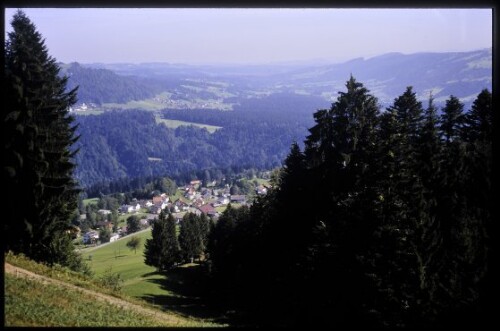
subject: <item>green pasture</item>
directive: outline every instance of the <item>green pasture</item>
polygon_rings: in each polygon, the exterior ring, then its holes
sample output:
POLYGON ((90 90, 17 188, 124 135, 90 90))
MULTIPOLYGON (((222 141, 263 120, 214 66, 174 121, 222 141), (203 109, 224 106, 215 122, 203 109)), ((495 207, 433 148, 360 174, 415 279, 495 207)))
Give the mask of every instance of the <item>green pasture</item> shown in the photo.
POLYGON ((90 204, 93 204, 94 205, 98 203, 99 199, 100 198, 91 198, 89 199, 85 199, 83 200, 83 204, 85 207, 90 204))
POLYGON ((166 119, 162 119, 157 116, 156 118, 156 122, 158 123, 162 123, 165 125, 169 128, 173 128, 174 129, 180 126, 187 126, 192 125, 198 127, 207 129, 208 133, 213 133, 217 130, 222 128, 223 127, 203 124, 191 122, 176 120, 166 119))
POLYGON ((147 239, 151 238, 151 229, 137 233, 136 236, 141 239, 141 243, 136 253, 125 245, 131 236, 126 237, 104 246, 82 254, 83 259, 89 264, 97 278, 107 272, 118 273, 124 281, 122 289, 123 293, 130 296, 139 298, 148 295, 170 295, 170 293, 161 288, 160 281, 166 277, 156 272, 156 268, 149 266, 144 263, 144 245, 147 239))

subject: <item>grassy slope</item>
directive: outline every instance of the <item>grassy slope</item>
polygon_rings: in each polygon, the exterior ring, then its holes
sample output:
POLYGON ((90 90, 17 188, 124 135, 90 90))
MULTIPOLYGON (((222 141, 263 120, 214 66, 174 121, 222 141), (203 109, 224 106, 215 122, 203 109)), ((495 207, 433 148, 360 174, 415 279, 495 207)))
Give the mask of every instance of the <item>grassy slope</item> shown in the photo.
POLYGON ((97 278, 110 268, 112 273, 119 273, 124 282, 122 289, 123 293, 134 298, 145 300, 149 303, 167 312, 179 314, 186 318, 206 325, 219 326, 226 323, 222 318, 221 312, 218 308, 208 307, 199 297, 201 293, 207 291, 203 273, 199 265, 185 265, 165 273, 157 273, 155 268, 144 264, 144 242, 151 237, 151 230, 136 234, 141 240, 140 248, 135 253, 126 247, 127 237, 89 252, 83 253, 83 257, 91 266, 97 278), (88 260, 88 255, 92 255, 92 261, 88 260))
POLYGON ((136 235, 141 239, 141 244, 136 253, 128 248, 126 244, 129 238, 122 239, 87 253, 83 254, 84 261, 87 261, 97 276, 101 275, 110 268, 113 273, 119 273, 124 282, 123 287, 123 292, 128 295, 139 297, 145 294, 157 294, 162 292, 158 284, 148 281, 162 276, 151 275, 156 271, 154 267, 151 267, 144 264, 144 258, 143 254, 145 241, 151 237, 151 231, 147 230, 136 235), (92 257, 91 261, 88 259, 90 254, 92 257))
POLYGON ((97 301, 94 297, 72 289, 64 288, 51 284, 43 284, 36 280, 17 278, 10 275, 5 275, 5 326, 127 326, 168 326, 145 315, 121 308, 110 303, 97 301))
MULTIPOLYGON (((161 322, 152 321, 143 323, 142 315, 133 314, 128 311, 126 316, 120 313, 121 309, 115 310, 111 307, 100 307, 98 312, 87 307, 97 302, 95 298, 89 298, 80 297, 80 292, 76 291, 77 297, 68 289, 57 289, 56 284, 42 290, 45 294, 40 294, 31 288, 40 288, 39 281, 32 284, 28 281, 24 282, 20 279, 16 278, 8 280, 6 274, 5 299, 6 325, 19 326, 49 326, 53 325, 68 326, 117 326, 121 325, 130 326, 162 326, 161 322), (88 324, 91 322, 82 322, 79 318, 74 316, 67 320, 59 315, 61 310, 70 315, 80 310, 85 317, 89 308, 88 314, 98 317, 97 322, 102 324, 88 324), (126 323, 121 324, 115 320, 107 317, 102 317, 100 311, 107 311, 117 315, 120 319, 124 319, 126 323), (61 295, 61 291, 68 292, 67 296, 61 295), (41 298, 37 299, 33 298, 33 293, 41 298), (59 304, 59 296, 65 305, 59 304), (130 319, 138 320, 136 322, 126 322, 130 319), (81 301, 81 306, 76 301, 81 301)), ((177 320, 183 320, 182 324, 174 326, 204 326, 215 327, 224 325, 210 321, 214 319, 186 313, 180 309, 166 306, 161 302, 152 300, 148 303, 104 287, 94 279, 68 270, 59 266, 50 267, 37 263, 22 256, 10 254, 5 254, 5 261, 11 264, 41 275, 97 292, 107 294, 146 308, 151 309, 154 305, 159 306, 166 313, 173 316, 177 320)), ((164 276, 156 274, 147 277, 154 282, 141 282, 140 277, 135 279, 139 284, 135 287, 138 297, 144 296, 152 298, 171 298, 171 294, 164 290, 160 290, 160 281, 164 280, 164 276)), ((100 264, 101 270, 106 270, 106 264, 103 260, 100 264)), ((128 264, 128 268, 139 265, 135 257, 135 263, 128 264)), ((126 276, 133 277, 134 272, 124 272, 126 276)), ((127 269, 127 264, 118 269, 127 269)), ((146 231, 142 234, 147 234, 151 231, 146 231)), ((101 250, 108 248, 102 246, 101 250)), ((106 257, 105 253, 100 257, 106 257)), ((136 256, 139 257, 139 250, 136 256)))

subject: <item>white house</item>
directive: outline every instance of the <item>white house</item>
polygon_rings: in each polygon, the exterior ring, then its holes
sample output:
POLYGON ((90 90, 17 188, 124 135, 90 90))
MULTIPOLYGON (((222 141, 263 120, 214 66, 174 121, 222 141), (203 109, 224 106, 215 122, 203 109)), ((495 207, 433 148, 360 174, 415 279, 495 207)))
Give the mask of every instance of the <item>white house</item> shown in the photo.
POLYGON ((220 197, 219 199, 218 197, 216 204, 221 205, 226 205, 231 201, 226 197, 220 197))
POLYGON ((137 203, 133 205, 127 205, 125 204, 120 207, 120 211, 123 213, 131 213, 139 211, 140 209, 141 208, 139 203, 137 203))
POLYGON ((117 233, 112 233, 110 237, 110 242, 113 242, 119 239, 119 234, 117 233))
POLYGON ((110 214, 112 213, 111 210, 101 209, 97 211, 99 212, 97 213, 101 213, 100 214, 105 216, 110 214))

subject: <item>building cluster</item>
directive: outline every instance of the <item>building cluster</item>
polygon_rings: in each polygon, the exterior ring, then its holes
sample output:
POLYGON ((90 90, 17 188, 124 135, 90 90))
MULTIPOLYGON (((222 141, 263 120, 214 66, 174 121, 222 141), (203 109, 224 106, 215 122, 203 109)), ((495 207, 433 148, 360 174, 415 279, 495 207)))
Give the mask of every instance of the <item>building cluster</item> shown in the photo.
MULTIPOLYGON (((220 214, 229 203, 240 205, 248 205, 247 195, 238 195, 230 194, 230 189, 228 185, 219 188, 215 187, 214 183, 208 183, 205 188, 201 180, 193 180, 188 184, 178 189, 182 196, 173 199, 164 193, 155 195, 150 199, 134 199, 130 202, 119 207, 118 211, 121 215, 128 214, 136 214, 141 215, 140 224, 141 228, 146 228, 151 225, 152 221, 163 211, 171 213, 178 222, 180 223, 186 213, 193 213, 197 215, 203 214, 215 220, 219 218, 220 214)), ((97 244, 99 240, 99 231, 95 230, 87 231, 83 236, 83 242, 86 244, 97 244)), ((126 225, 118 228, 111 234, 110 243, 128 234, 126 225)), ((98 229, 108 228, 111 232, 114 229, 112 223, 102 221, 97 224, 98 229)), ((255 189, 255 195, 263 195, 267 194, 268 187, 261 185, 255 189)), ((109 210, 102 209, 97 212, 104 216, 113 213, 109 210)))

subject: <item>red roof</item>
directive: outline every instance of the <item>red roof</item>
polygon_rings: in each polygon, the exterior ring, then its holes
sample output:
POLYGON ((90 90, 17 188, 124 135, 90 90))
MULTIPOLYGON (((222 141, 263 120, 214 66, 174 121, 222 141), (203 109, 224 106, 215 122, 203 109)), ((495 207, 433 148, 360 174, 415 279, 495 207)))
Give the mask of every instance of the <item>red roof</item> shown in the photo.
POLYGON ((213 206, 209 204, 207 204, 200 206, 198 209, 202 212, 206 214, 213 213, 216 211, 214 207, 213 206))

